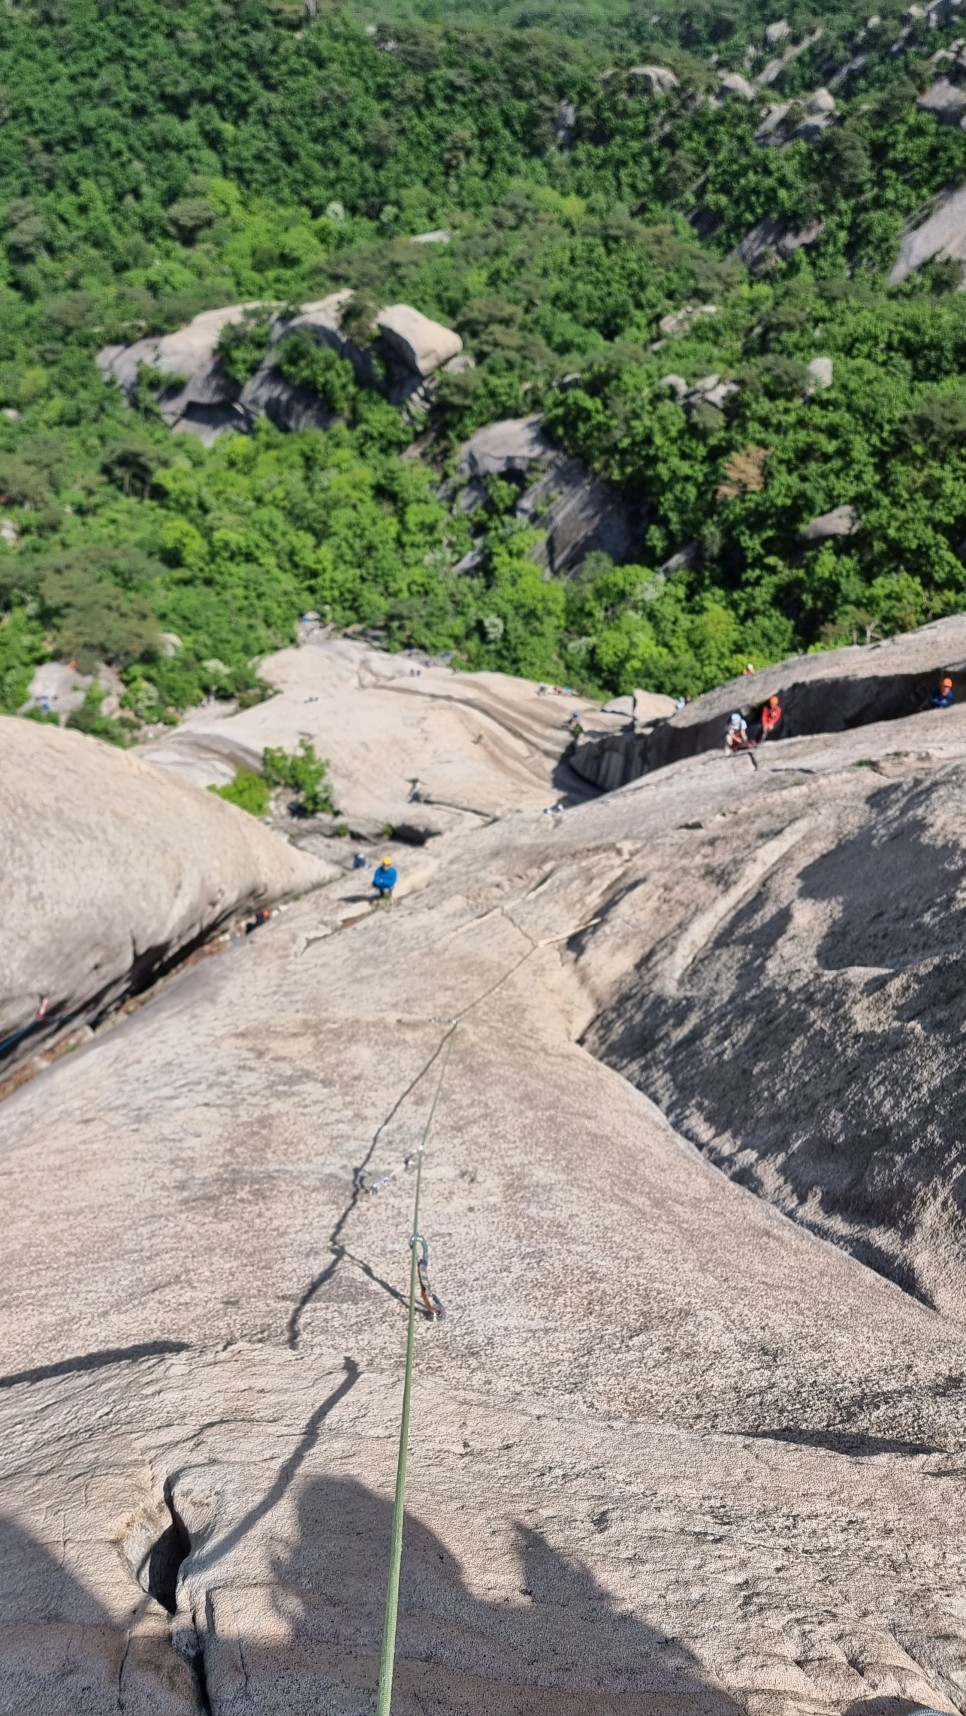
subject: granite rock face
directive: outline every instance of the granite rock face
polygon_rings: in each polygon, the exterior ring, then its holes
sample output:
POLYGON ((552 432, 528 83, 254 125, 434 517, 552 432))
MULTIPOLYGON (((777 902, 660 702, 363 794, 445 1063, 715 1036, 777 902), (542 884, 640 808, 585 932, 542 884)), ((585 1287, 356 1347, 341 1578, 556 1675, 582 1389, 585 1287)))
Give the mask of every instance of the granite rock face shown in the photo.
MULTIPOLYGON (((402 1716, 591 1716, 904 1716, 917 1707, 956 1712, 966 1667, 966 1504, 959 1475, 966 1424, 966 1270, 955 1147, 960 1008, 963 710, 766 746, 758 770, 722 753, 692 757, 619 793, 548 818, 530 805, 404 862, 393 910, 369 912, 350 872, 0 1106, 5 1372, 0 1381, 0 1667, 5 1705, 18 1716, 92 1713, 371 1716, 378 1666, 402 1377, 412 1180, 405 1170, 438 1094, 420 1207, 445 1323, 419 1323, 394 1710, 402 1716)), ((380 739, 391 757, 398 718, 380 739)))
POLYGON ((935 258, 966 261, 966 185, 962 185, 941 197, 925 220, 904 235, 895 264, 889 277, 891 284, 899 284, 924 263, 935 258))
POLYGON ((108 346, 96 358, 104 377, 114 380, 131 399, 142 364, 172 378, 171 388, 159 400, 160 413, 172 429, 193 434, 209 445, 223 432, 249 430, 255 421, 265 416, 285 430, 328 427, 334 417, 316 398, 289 384, 274 366, 274 353, 280 341, 293 332, 302 330, 352 363, 360 383, 384 393, 392 403, 418 409, 427 402, 427 387, 434 373, 461 359, 462 341, 458 335, 407 305, 391 305, 377 313, 374 344, 363 348, 341 333, 341 317, 353 294, 347 290, 303 306, 300 315, 288 320, 277 317, 271 327, 268 354, 253 377, 242 386, 233 381, 221 365, 216 347, 223 328, 241 321, 256 305, 236 305, 202 313, 173 334, 144 339, 126 347, 108 346))
POLYGON ((34 1050, 68 1019, 80 1023, 129 991, 144 986, 162 968, 244 908, 267 904, 326 879, 332 869, 295 851, 247 814, 174 779, 165 780, 138 758, 75 732, 12 718, 0 718, 4 759, 0 793, 0 849, 3 878, 2 914, 4 956, 0 973, 0 1040, 29 1027, 46 1000, 45 1019, 8 1050, 10 1060, 34 1050))
POLYGON ((517 516, 532 523, 543 532, 543 540, 533 555, 551 576, 566 576, 576 571, 589 553, 600 550, 619 562, 628 558, 643 529, 644 510, 634 506, 576 458, 568 457, 555 448, 543 430, 540 415, 502 422, 482 428, 459 450, 459 475, 471 479, 459 502, 470 513, 485 501, 486 492, 481 479, 487 476, 524 476, 527 480, 516 507, 517 516))

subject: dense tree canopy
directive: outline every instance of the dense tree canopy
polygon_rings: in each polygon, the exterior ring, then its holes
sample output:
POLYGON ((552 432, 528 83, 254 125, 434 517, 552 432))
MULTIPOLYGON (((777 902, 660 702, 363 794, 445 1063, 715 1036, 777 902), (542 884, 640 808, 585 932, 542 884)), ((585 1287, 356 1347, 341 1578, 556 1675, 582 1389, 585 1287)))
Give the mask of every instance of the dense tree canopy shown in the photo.
MULTIPOLYGON (((854 53, 864 14, 786 7, 798 44, 773 93, 789 106, 781 147, 754 142, 763 103, 709 103, 718 70, 761 60, 763 18, 744 0, 681 7, 627 0, 546 8, 481 0, 452 19, 442 0, 301 9, 254 1, 35 0, 0 17, 0 705, 21 705, 34 663, 48 655, 116 666, 137 720, 160 719, 205 694, 257 694, 257 658, 289 638, 305 609, 377 631, 388 643, 452 651, 457 661, 614 691, 638 684, 677 693, 708 686, 752 661, 895 630, 963 607, 966 584, 966 308, 958 264, 930 264, 897 288, 886 284, 903 226, 941 187, 966 181, 966 133, 915 107, 945 33, 914 23, 900 55, 886 51, 899 26, 884 13, 882 50, 854 53), (101 379, 92 359, 101 346, 176 327, 202 308, 233 302, 299 303, 348 286, 361 338, 379 301, 403 300, 459 329, 476 367, 443 379, 427 420, 417 424, 357 383, 350 366, 298 334, 277 348, 280 373, 324 402, 332 427, 286 437, 268 425, 207 450, 161 423, 158 377, 142 371, 135 411, 101 379), (646 523, 628 566, 594 556, 567 582, 548 581, 533 560, 534 530, 515 516, 513 483, 491 482, 471 571, 457 571, 471 544, 470 523, 439 491, 460 440, 485 422, 542 410, 552 437, 636 500, 646 523), (735 244, 763 218, 819 232, 784 261, 772 250, 754 277, 731 255, 735 244), (852 55, 860 62, 839 82, 837 119, 818 137, 794 139, 799 99, 852 55), (857 509, 855 533, 811 545, 800 534, 813 517, 845 504, 857 509), (679 86, 658 97, 631 74, 645 54, 675 68, 679 86), (707 401, 672 378, 733 384, 707 401), (807 366, 818 355, 833 360, 832 385, 817 385, 807 366), (711 305, 662 334, 662 317, 711 305), (436 227, 453 233, 450 243, 411 242, 436 227)), ((223 341, 224 366, 242 382, 264 355, 270 317, 256 311, 223 341)))

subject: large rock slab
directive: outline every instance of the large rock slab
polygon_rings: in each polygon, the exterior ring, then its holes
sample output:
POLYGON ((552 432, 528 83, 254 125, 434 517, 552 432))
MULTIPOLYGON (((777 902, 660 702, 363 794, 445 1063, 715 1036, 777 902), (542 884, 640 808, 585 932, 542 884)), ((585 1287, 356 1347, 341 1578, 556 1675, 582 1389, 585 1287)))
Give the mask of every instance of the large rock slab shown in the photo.
MULTIPOLYGON (((642 1019, 665 997, 675 1034, 690 1025, 712 1102, 718 1075, 732 1093, 742 1070, 756 1125, 781 1136, 786 1097, 799 1142, 806 1103, 792 1090, 830 1015, 829 1049, 849 1078, 826 1079, 812 1132, 835 1123, 837 1186, 848 1178, 850 1122, 869 1087, 891 1124, 919 1060, 954 1060, 962 1021, 927 1008, 939 968, 894 973, 880 1010, 868 976, 828 959, 845 901, 846 954, 876 926, 858 904, 872 848, 919 820, 922 845, 942 836, 917 888, 927 907, 910 925, 907 888, 876 893, 898 952, 932 948, 945 920, 959 955, 960 917, 948 917, 956 778, 942 804, 944 761, 900 724, 798 742, 799 773, 704 756, 553 820, 527 811, 445 844, 421 880, 408 868, 393 912, 361 913, 353 878, 308 900, 0 1108, 6 1372, 0 1380, 0 1464, 7 1520, 0 1619, 4 1697, 18 1716, 117 1709, 160 1716, 191 1709, 186 1660, 213 1716, 361 1715, 374 1707, 400 1400, 412 1181, 403 1170, 440 1092, 423 1180, 422 1216, 447 1322, 419 1326, 396 1701, 400 1716, 489 1711, 498 1716, 816 1716, 958 1708, 966 1653, 959 1599, 966 1573, 966 1513, 958 1475, 965 1429, 962 1240, 939 1178, 915 1220, 918 1283, 945 1282, 939 1314, 852 1254, 859 1220, 834 1246, 794 1223, 707 1163, 634 1086, 617 1071, 613 1022, 630 1032, 626 1066, 636 1077, 642 1019), (879 808, 895 781, 854 764, 871 756, 917 802, 879 808), (726 969, 742 975, 725 1008, 726 969)), ((961 714, 929 728, 966 757, 961 714)), ((737 1175, 761 1159, 758 1135, 724 1162, 737 1175)))
POLYGON ((426 404, 426 384, 436 371, 458 360, 462 351, 461 337, 407 305, 391 305, 377 313, 374 345, 361 348, 341 332, 341 318, 353 292, 344 290, 303 306, 295 318, 276 317, 270 330, 268 355, 253 377, 243 386, 231 380, 218 359, 217 346, 224 327, 240 322, 257 304, 234 305, 202 313, 180 330, 123 346, 106 346, 97 355, 98 367, 132 399, 142 364, 173 378, 174 385, 160 399, 159 410, 171 428, 194 434, 208 445, 225 431, 249 431, 255 421, 265 416, 286 430, 329 427, 334 415, 311 395, 288 384, 276 369, 274 355, 280 341, 294 331, 303 331, 351 362, 361 383, 385 394, 394 404, 426 404))
POLYGON ((140 759, 75 732, 12 718, 0 718, 4 760, 0 791, 0 860, 4 881, 0 914, 5 952, 0 977, 0 1041, 29 1028, 7 1051, 11 1058, 30 1052, 69 1020, 75 1023, 98 1014, 128 991, 145 986, 159 970, 241 910, 271 902, 328 878, 331 868, 294 850, 246 814, 173 778, 164 779, 140 759), (29 1030, 46 997, 44 1022, 29 1030))
POLYGON ((966 184, 953 190, 938 200, 932 211, 923 222, 906 233, 902 241, 897 258, 889 277, 891 284, 899 284, 926 262, 936 258, 966 261, 966 184))
POLYGON ((543 418, 539 413, 521 419, 501 421, 478 430, 460 449, 458 469, 461 476, 469 478, 527 472, 533 464, 547 463, 554 457, 556 450, 543 428, 543 418))
MULTIPOLYGON (((591 551, 605 552, 617 561, 628 559, 644 527, 644 509, 632 505, 601 478, 594 475, 580 459, 567 457, 554 447, 543 428, 539 413, 520 419, 508 420, 482 428, 460 448, 458 472, 470 481, 459 500, 465 511, 473 511, 487 499, 482 478, 493 475, 512 476, 535 474, 535 482, 522 493, 516 508, 517 516, 533 523, 544 535, 533 556, 553 576, 565 576, 576 570, 591 551)), ((473 570, 477 561, 468 557, 462 569, 473 570)))
POLYGON ((262 663, 260 672, 275 689, 275 696, 242 713, 225 716, 212 709, 195 711, 181 727, 141 748, 149 763, 194 781, 221 781, 226 762, 244 766, 270 745, 294 750, 304 734, 329 761, 338 810, 354 825, 417 827, 436 834, 525 807, 536 810, 552 807, 562 795, 589 793, 563 760, 569 741, 565 718, 576 708, 594 729, 600 725, 589 700, 541 695, 535 683, 500 674, 462 674, 424 657, 383 654, 356 640, 313 634, 302 647, 279 652, 262 663))

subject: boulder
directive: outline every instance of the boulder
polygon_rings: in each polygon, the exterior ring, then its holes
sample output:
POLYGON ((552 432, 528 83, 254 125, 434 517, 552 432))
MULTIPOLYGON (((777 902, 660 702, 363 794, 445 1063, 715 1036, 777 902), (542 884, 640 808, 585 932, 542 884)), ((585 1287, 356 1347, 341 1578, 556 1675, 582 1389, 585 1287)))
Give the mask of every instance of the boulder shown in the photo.
MULTIPOLYGON (((0 979, 0 1040, 26 1031, 10 1054, 34 1052, 41 1041, 65 1025, 96 1016, 127 993, 142 988, 168 964, 247 907, 267 904, 326 879, 332 872, 297 853, 248 814, 175 779, 164 777, 142 759, 71 730, 0 716, 4 762, 0 791, 0 846, 3 878, 4 957, 0 979), (46 997, 44 1023, 29 1029, 46 997)), ((73 681, 59 696, 63 707, 76 695, 73 681)))
POLYGON ((818 357, 811 360, 807 366, 808 372, 811 379, 810 390, 825 389, 832 386, 834 377, 834 363, 832 357, 818 357))
POLYGON ((679 87, 679 78, 667 68, 655 65, 644 65, 630 68, 627 74, 628 80, 637 85, 642 93, 663 95, 679 87))
POLYGON ((13 520, 4 518, 0 523, 0 539, 9 547, 13 547, 18 543, 21 534, 20 530, 13 520))
POLYGON ((719 77, 719 94, 724 97, 734 97, 744 101, 753 101, 755 93, 753 86, 740 74, 736 72, 720 72, 719 77))
POLYGON ((400 363, 404 371, 414 372, 425 379, 463 352, 463 342, 458 334, 427 317, 409 306, 396 304, 380 311, 377 320, 382 346, 400 363))
POLYGON ((906 233, 901 243, 897 258, 889 277, 890 284, 899 284, 927 261, 936 258, 966 261, 966 185, 962 185, 937 199, 930 214, 917 226, 906 233))
POLYGON ((666 338, 683 336, 691 332, 700 317, 716 315, 718 311, 717 305, 708 304, 700 306, 686 306, 679 310, 665 315, 660 320, 658 325, 661 334, 666 338))
POLYGON ((636 689, 633 694, 632 708, 635 726, 649 726, 674 714, 676 706, 675 700, 668 696, 662 694, 636 689))
POLYGON ((675 373, 669 373, 658 380, 657 386, 664 388, 673 393, 678 400, 682 400, 689 390, 689 384, 685 378, 675 373))
POLYGON ((51 661, 40 664, 35 670, 30 683, 28 700, 23 709, 36 708, 47 709, 62 716, 66 716, 81 707, 92 681, 91 675, 83 675, 66 663, 51 661))
POLYGON ((602 706, 602 714, 621 716, 629 719, 633 717, 635 700, 634 695, 624 695, 613 699, 602 706))
POLYGON ((761 142, 775 142, 779 140, 776 134, 789 111, 791 104, 786 102, 769 104, 764 118, 755 131, 755 140, 761 142))
POLYGON ((769 24, 766 28, 764 34, 765 42, 769 47, 773 47, 786 40, 791 33, 791 25, 785 20, 779 20, 769 24))
POLYGON ((945 78, 941 78, 936 81, 919 97, 916 105, 919 109, 934 113, 942 122, 959 124, 966 108, 966 89, 945 78))
POLYGON ((550 576, 564 576, 574 572, 590 552, 604 552, 617 562, 626 560, 640 537, 644 522, 644 509, 629 502, 601 478, 591 473, 581 460, 558 455, 534 486, 526 492, 517 506, 517 516, 532 523, 545 534, 532 555, 550 576))
POLYGON ((555 449, 542 428, 542 415, 536 414, 522 419, 504 421, 489 425, 478 431, 461 447, 458 458, 458 470, 461 477, 478 477, 528 471, 532 465, 546 462, 554 456, 555 449))
POLYGON ((845 504, 815 518, 799 532, 799 541, 806 543, 814 543, 837 537, 850 536, 858 530, 860 525, 860 517, 855 507, 849 504, 845 504))
POLYGON ((410 242, 427 245, 446 244, 451 242, 453 235, 452 231, 448 229, 437 229, 429 232, 413 236, 410 242))
POLYGON ((424 406, 434 372, 461 360, 461 337, 407 305, 391 305, 377 314, 374 345, 362 350, 341 333, 341 316, 353 293, 344 290, 303 306, 296 318, 276 318, 271 328, 265 361, 242 388, 224 372, 216 351, 222 328, 236 322, 257 305, 236 305, 203 313, 175 333, 139 341, 128 347, 108 346, 97 354, 98 367, 132 399, 142 363, 172 378, 173 386, 159 401, 160 414, 172 429, 193 434, 208 445, 227 431, 249 432, 254 422, 265 416, 284 429, 326 428, 334 416, 312 396, 289 385, 273 366, 279 342, 292 331, 304 331, 352 363, 361 384, 383 393, 396 405, 424 406))
POLYGON ((816 220, 796 231, 786 217, 765 217, 757 223, 731 253, 731 259, 742 262, 750 271, 756 271, 774 251, 781 259, 786 259, 798 249, 815 243, 824 231, 824 223, 816 220))

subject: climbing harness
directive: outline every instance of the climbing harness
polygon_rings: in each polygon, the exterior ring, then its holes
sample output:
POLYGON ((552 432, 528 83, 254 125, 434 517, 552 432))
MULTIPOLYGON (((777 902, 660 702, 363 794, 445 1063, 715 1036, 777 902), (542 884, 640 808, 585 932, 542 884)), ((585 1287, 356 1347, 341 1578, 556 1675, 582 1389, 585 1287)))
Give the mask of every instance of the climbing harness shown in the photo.
POLYGON ((390 1559, 376 1716, 391 1716, 391 1707, 408 1459, 417 1292, 434 1321, 442 1314, 442 1307, 432 1292, 428 1279, 428 1247, 419 1227, 422 1169, 445 1076, 449 1053, 459 1021, 454 1021, 444 1041, 439 1077, 429 1114, 416 1155, 416 1177, 410 1250, 410 1275, 405 1369, 396 1480, 390 1540, 390 1559))
POLYGON ((443 1304, 432 1288, 429 1278, 429 1250, 428 1243, 422 1234, 415 1234, 410 1241, 410 1246, 417 1249, 417 1272, 421 1300, 426 1314, 431 1321, 444 1320, 446 1313, 443 1304))

